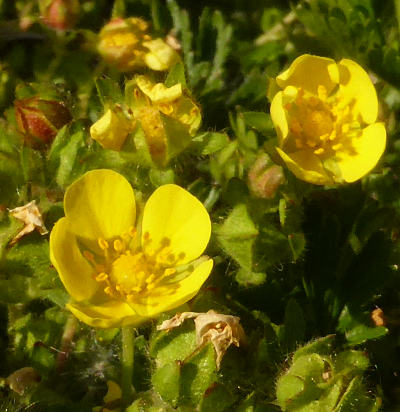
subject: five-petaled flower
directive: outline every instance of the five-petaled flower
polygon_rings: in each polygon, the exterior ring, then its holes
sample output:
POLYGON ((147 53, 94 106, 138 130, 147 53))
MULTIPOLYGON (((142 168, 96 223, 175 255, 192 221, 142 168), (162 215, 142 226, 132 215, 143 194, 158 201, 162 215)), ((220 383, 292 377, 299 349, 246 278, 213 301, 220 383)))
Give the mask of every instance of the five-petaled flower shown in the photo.
POLYGON ((383 123, 376 122, 378 113, 378 102, 375 89, 367 73, 354 61, 343 58, 338 64, 333 59, 309 55, 302 55, 296 59, 286 71, 277 76, 276 85, 280 90, 273 97, 271 104, 271 117, 278 134, 279 142, 278 152, 287 166, 298 178, 314 184, 329 184, 351 182, 358 180, 375 167, 385 148, 386 140, 386 131, 383 123))
POLYGON ((76 181, 67 189, 64 200, 65 216, 55 224, 50 237, 50 258, 72 299, 66 306, 78 319, 94 327, 111 327, 137 325, 166 311, 175 308, 189 300, 196 294, 211 272, 213 261, 206 256, 199 257, 207 246, 211 231, 211 223, 208 213, 199 200, 178 185, 169 184, 159 187, 149 198, 144 208, 142 221, 135 226, 136 212, 134 192, 128 181, 122 176, 114 171, 102 169, 89 172, 76 181))

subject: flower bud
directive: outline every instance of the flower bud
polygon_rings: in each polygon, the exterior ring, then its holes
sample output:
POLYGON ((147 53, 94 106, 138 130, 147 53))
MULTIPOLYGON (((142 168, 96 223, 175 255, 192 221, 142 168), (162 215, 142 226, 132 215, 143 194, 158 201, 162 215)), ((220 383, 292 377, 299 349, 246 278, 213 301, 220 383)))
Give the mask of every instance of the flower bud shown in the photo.
POLYGON ((34 146, 51 143, 60 128, 71 120, 71 115, 69 111, 65 106, 63 102, 42 99, 38 97, 30 97, 32 98, 21 99, 14 102, 16 118, 19 130, 23 133, 28 143, 34 146))
POLYGON ((178 61, 179 57, 176 51, 161 39, 152 39, 148 32, 148 23, 140 18, 132 17, 127 19, 118 18, 111 21, 103 27, 99 35, 98 51, 105 61, 119 70, 123 72, 127 72, 143 68, 147 66, 151 69, 160 71, 168 69, 178 61))
POLYGON ((73 27, 77 20, 79 13, 80 6, 78 0, 52 0, 42 14, 42 17, 45 24, 50 27, 58 30, 63 31, 72 27, 73 27))
POLYGON ((188 145, 200 126, 201 122, 201 113, 199 107, 194 103, 192 99, 185 94, 180 83, 168 87, 161 83, 155 84, 145 76, 138 76, 133 80, 134 88, 128 92, 128 103, 131 107, 134 116, 139 122, 144 133, 149 150, 153 161, 164 166, 171 157, 175 156, 179 153, 188 145))
POLYGON ((283 170, 280 166, 273 164, 267 154, 263 154, 255 161, 248 174, 248 182, 251 192, 257 197, 268 199, 274 198, 279 187, 285 181, 283 170))
POLYGON ((98 142, 101 146, 105 148, 119 151, 133 127, 133 122, 126 118, 123 112, 117 106, 114 110, 108 109, 104 115, 90 127, 90 134, 92 138, 98 142))

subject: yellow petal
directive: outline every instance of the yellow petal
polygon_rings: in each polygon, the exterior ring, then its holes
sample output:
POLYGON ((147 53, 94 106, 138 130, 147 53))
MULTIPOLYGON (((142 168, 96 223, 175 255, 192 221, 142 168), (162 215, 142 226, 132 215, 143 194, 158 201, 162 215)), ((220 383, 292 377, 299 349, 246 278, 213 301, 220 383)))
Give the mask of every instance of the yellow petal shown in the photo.
POLYGON ((335 61, 329 58, 322 57, 305 54, 295 59, 288 69, 276 77, 277 84, 283 89, 290 85, 297 87, 300 87, 309 92, 314 94, 318 94, 318 86, 323 85, 327 90, 328 94, 335 88, 339 80, 338 69, 335 61))
POLYGON ((179 275, 179 281, 173 282, 172 280, 170 289, 168 289, 168 284, 161 283, 159 287, 152 290, 151 293, 144 302, 136 303, 131 303, 131 305, 137 313, 145 317, 154 317, 161 313, 175 308, 183 304, 195 296, 208 277, 213 267, 213 261, 209 259, 196 267, 192 272, 188 272, 187 276, 182 279, 182 274, 179 275), (178 286, 177 290, 172 289, 174 284, 178 286), (173 293, 168 294, 169 290, 174 291, 173 293))
POLYGON ((144 47, 148 48, 149 52, 145 55, 144 59, 146 64, 150 69, 158 71, 162 71, 167 70, 179 61, 179 56, 175 50, 160 38, 148 41, 142 43, 144 47))
POLYGON ((82 255, 78 247, 76 237, 69 230, 69 220, 66 218, 61 218, 55 225, 50 236, 50 258, 60 277, 60 278, 69 294, 77 301, 88 299, 95 293, 98 287, 98 283, 91 277, 93 270, 89 263, 82 255))
POLYGON ((179 98, 182 94, 182 87, 180 83, 178 83, 170 87, 166 87, 163 83, 159 83, 155 84, 149 79, 145 76, 141 75, 135 78, 137 85, 144 94, 148 96, 153 103, 165 103, 170 102, 179 98))
POLYGON ((109 109, 100 119, 91 126, 90 131, 91 137, 99 143, 103 148, 119 151, 121 148, 131 130, 132 126, 131 122, 121 113, 115 112, 109 109))
POLYGON ((166 238, 170 240, 170 246, 171 250, 179 260, 181 264, 189 262, 200 256, 208 244, 211 232, 211 224, 209 215, 202 203, 187 191, 177 185, 169 184, 160 187, 153 193, 145 205, 142 226, 142 242, 146 236, 150 236, 152 248, 156 249, 166 238))
POLYGON ((333 180, 328 175, 324 169, 320 159, 309 150, 303 150, 288 154, 284 152, 278 147, 276 149, 290 170, 300 179, 310 183, 321 185, 328 184, 332 184, 333 180))
POLYGON ((378 113, 378 101, 376 91, 372 82, 367 73, 363 68, 353 61, 348 59, 342 59, 338 65, 340 76, 340 95, 344 97, 349 102, 356 101, 353 110, 356 114, 360 114, 362 118, 367 124, 371 124, 376 121, 378 113))
POLYGON ((347 182, 354 182, 362 177, 374 168, 384 151, 386 143, 386 131, 383 123, 377 123, 367 126, 360 137, 353 139, 353 146, 356 152, 355 154, 349 154, 345 152, 337 152, 337 163, 342 175, 341 177, 347 182))
POLYGON ((69 229, 83 239, 97 240, 99 238, 109 239, 113 237, 118 236, 127 231, 135 222, 135 200, 133 190, 128 181, 121 175, 111 170, 103 169, 88 172, 76 181, 67 189, 64 200, 64 209, 69 222, 69 229))
POLYGON ((279 91, 274 97, 271 103, 270 109, 271 119, 277 132, 281 146, 288 135, 288 124, 285 111, 283 105, 283 91, 279 91))
POLYGON ((140 316, 134 312, 130 306, 124 302, 115 300, 111 300, 105 303, 97 305, 93 305, 75 302, 68 303, 66 306, 79 320, 93 327, 106 328, 129 326, 137 326, 146 321, 147 318, 140 316))

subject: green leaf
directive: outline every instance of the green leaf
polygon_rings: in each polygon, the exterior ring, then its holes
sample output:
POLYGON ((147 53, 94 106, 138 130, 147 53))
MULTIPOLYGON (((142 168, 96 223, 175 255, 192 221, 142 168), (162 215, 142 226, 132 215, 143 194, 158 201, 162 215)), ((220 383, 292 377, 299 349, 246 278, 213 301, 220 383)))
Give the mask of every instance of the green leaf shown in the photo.
POLYGON ((180 83, 181 84, 183 89, 187 88, 185 71, 184 66, 182 63, 176 63, 170 70, 164 83, 167 87, 171 87, 176 84, 180 83))
POLYGON ((302 309, 300 305, 294 299, 290 299, 286 306, 285 312, 284 325, 283 341, 284 345, 289 352, 296 348, 304 339, 306 323, 305 322, 302 309))
POLYGON ((252 265, 252 249, 255 238, 259 233, 248 213, 246 205, 240 204, 235 207, 222 225, 215 226, 214 229, 218 240, 225 252, 238 262, 244 269, 251 271, 252 265))
POLYGON ((235 396, 224 386, 220 384, 212 384, 206 391, 203 397, 199 406, 199 412, 222 412, 224 411, 235 402, 235 396))
POLYGON ((61 149, 59 153, 60 159, 60 164, 56 174, 56 181, 59 186, 64 187, 68 185, 73 179, 74 167, 79 148, 81 148, 84 144, 85 133, 84 130, 79 130, 71 135, 68 143, 61 149))
POLYGON ((101 77, 95 79, 95 83, 98 95, 101 102, 104 107, 110 104, 122 104, 124 100, 120 87, 115 81, 109 78, 101 77))
POLYGON ((180 389, 181 367, 179 361, 168 363, 161 367, 156 370, 152 377, 152 382, 155 388, 160 395, 163 400, 168 402, 174 407, 176 407, 178 402, 179 397, 180 389))
POLYGON ((208 343, 198 351, 194 352, 189 358, 186 358, 181 370, 181 394, 184 402, 187 402, 192 405, 197 406, 203 397, 205 392, 216 379, 216 366, 214 356, 214 349, 212 344, 208 343))
POLYGON ((242 114, 247 125, 254 128, 259 131, 263 133, 270 133, 273 129, 273 125, 270 117, 267 113, 261 112, 243 112, 242 114))

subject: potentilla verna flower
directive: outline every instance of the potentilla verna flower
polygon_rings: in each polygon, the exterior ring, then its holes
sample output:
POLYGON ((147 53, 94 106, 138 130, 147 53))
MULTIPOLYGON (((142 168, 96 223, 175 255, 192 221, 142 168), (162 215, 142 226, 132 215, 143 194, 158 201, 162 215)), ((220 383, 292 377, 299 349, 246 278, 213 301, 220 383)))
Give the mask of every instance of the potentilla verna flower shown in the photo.
POLYGON ((211 272, 213 261, 206 256, 201 256, 209 241, 211 230, 209 214, 199 200, 179 186, 170 184, 159 187, 149 198, 144 208, 142 220, 135 227, 136 213, 134 192, 128 181, 122 176, 114 171, 102 169, 88 172, 67 189, 64 200, 65 216, 55 224, 50 237, 50 258, 72 300, 67 304, 67 308, 79 319, 91 326, 104 328, 121 326, 138 325, 145 321, 186 302, 196 294, 211 272))
POLYGON ((384 124, 376 121, 378 114, 378 102, 375 89, 367 73, 354 61, 343 58, 338 64, 333 59, 309 55, 302 55, 295 60, 287 70, 276 77, 276 86, 280 89, 273 97, 271 104, 271 117, 278 134, 279 142, 278 152, 287 166, 298 178, 314 184, 331 184, 357 181, 373 169, 384 151, 386 142, 386 132, 384 124))
POLYGON ((164 166, 173 157, 180 153, 191 141, 200 127, 202 118, 200 109, 189 95, 186 89, 179 83, 172 86, 168 87, 163 83, 154 83, 147 77, 143 75, 139 75, 127 84, 126 90, 127 98, 127 104, 131 108, 134 117, 139 123, 143 131, 153 161, 164 166))
POLYGON ((180 60, 178 53, 161 38, 153 39, 148 32, 149 26, 147 22, 137 17, 131 17, 126 19, 118 18, 112 20, 103 27, 99 34, 98 51, 105 61, 109 64, 116 67, 123 72, 128 72, 147 67, 153 70, 160 71, 167 70, 180 60))

